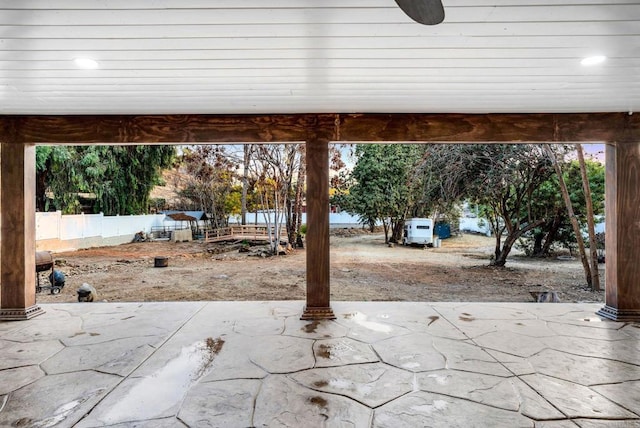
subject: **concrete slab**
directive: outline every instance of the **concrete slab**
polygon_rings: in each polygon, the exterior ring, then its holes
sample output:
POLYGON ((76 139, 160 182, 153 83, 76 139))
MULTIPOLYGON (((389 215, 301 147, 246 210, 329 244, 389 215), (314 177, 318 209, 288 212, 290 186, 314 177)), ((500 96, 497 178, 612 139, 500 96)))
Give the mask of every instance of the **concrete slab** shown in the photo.
POLYGON ((512 379, 514 386, 518 392, 521 402, 520 413, 536 421, 536 427, 541 421, 552 420, 558 420, 566 418, 566 415, 555 407, 543 396, 519 378, 512 379))
POLYGON ((338 338, 346 336, 349 329, 331 320, 326 320, 304 321, 299 319, 299 317, 287 317, 285 324, 285 328, 284 335, 312 339, 338 338))
POLYGON ((444 369, 447 363, 445 355, 434 346, 434 338, 428 334, 422 333, 416 333, 397 337, 393 337, 374 344, 374 348, 381 359, 385 363, 398 368, 414 372, 429 371, 444 369))
POLYGON ((436 428, 465 427, 472 428, 484 428, 488 427, 497 428, 534 428, 534 422, 516 412, 499 409, 452 397, 424 392, 416 392, 402 397, 375 410, 373 427, 406 428, 425 426, 436 428))
POLYGON ((255 412, 252 426, 258 426, 269 427, 273 426, 293 428, 304 427, 344 427, 365 428, 370 426, 370 422, 372 410, 360 403, 340 395, 329 394, 308 389, 301 386, 282 375, 275 375, 265 379, 255 404, 255 412))
POLYGON ((66 347, 51 358, 40 365, 48 374, 66 373, 83 370, 94 370, 106 373, 116 374, 124 377, 131 373, 140 363, 153 353, 154 348, 147 343, 149 338, 134 337, 114 340, 97 344, 66 347))
POLYGON ((532 356, 529 360, 535 369, 537 373, 573 382, 573 383, 587 386, 637 380, 640 374, 640 369, 637 365, 598 358, 581 356, 549 349, 547 349, 536 355, 532 356))
POLYGON ((177 416, 189 426, 198 427, 208 426, 213 427, 247 427, 253 425, 253 412, 246 410, 252 408, 262 384, 260 380, 243 379, 214 382, 208 382, 197 385, 189 392, 177 416))
POLYGON ((313 345, 315 360, 316 358, 315 367, 323 367, 342 366, 352 364, 357 364, 378 362, 379 360, 371 345, 348 338, 338 338, 334 339, 316 340, 313 345))
POLYGON ((637 414, 640 414, 640 380, 636 380, 622 383, 612 383, 605 385, 599 385, 591 388, 610 400, 637 414))
POLYGON ((263 336, 265 337, 255 338, 249 354, 250 360, 269 373, 290 373, 311 368, 315 366, 315 360, 313 350, 313 340, 284 336, 263 336))
POLYGON ((515 355, 520 357, 527 358, 537 354, 548 347, 546 343, 543 339, 538 339, 523 335, 510 331, 501 331, 498 326, 498 330, 479 336, 474 338, 474 342, 486 349, 498 351, 507 354, 515 355))
POLYGON ((373 408, 380 406, 414 390, 414 374, 380 363, 362 364, 339 367, 313 369, 293 374, 290 378, 310 389, 340 395, 344 395, 373 408))
POLYGON ((468 373, 455 370, 441 370, 427 373, 418 373, 417 378, 419 387, 422 391, 447 395, 468 400, 506 410, 515 411, 519 409, 521 404, 517 391, 511 379, 507 378, 475 373, 468 373))
POLYGON ((634 365, 638 363, 638 356, 640 353, 640 342, 635 339, 619 340, 615 341, 594 339, 577 337, 557 336, 549 338, 545 338, 545 342, 549 348, 562 352, 586 357, 601 358, 624 362, 634 365))
POLYGON ((594 315, 601 305, 513 303, 333 302, 336 321, 300 321, 304 301, 280 302, 230 302, 45 304, 45 314, 28 321, 0 323, 0 426, 156 428, 217 426, 234 427, 259 426, 453 427, 620 428, 640 425, 640 324, 611 322, 594 315))
POLYGON ((579 425, 572 421, 565 420, 563 421, 545 421, 536 423, 536 428, 579 428, 579 425))
POLYGON ((0 358, 0 370, 10 369, 23 366, 36 365, 44 362, 49 358, 61 351, 64 347, 59 341, 54 340, 27 342, 15 342, 0 339, 0 348, 2 351, 2 358, 0 358))
POLYGON ((637 416, 614 403, 587 387, 570 382, 542 375, 524 375, 521 379, 564 414, 571 418, 593 418, 612 419, 633 418, 637 416))
POLYGON ((45 376, 45 372, 41 368, 36 365, 29 366, 26 366, 1 370, 0 373, 0 396, 4 395, 17 390, 24 386, 34 382, 44 376, 45 376))
POLYGON ((79 372, 45 376, 35 382, 16 390, 9 394, 6 404, 0 413, 0 426, 7 427, 20 427, 24 426, 43 427, 69 427, 73 426, 88 413, 96 403, 112 391, 121 379, 117 376, 104 374, 91 371, 79 371, 79 372))

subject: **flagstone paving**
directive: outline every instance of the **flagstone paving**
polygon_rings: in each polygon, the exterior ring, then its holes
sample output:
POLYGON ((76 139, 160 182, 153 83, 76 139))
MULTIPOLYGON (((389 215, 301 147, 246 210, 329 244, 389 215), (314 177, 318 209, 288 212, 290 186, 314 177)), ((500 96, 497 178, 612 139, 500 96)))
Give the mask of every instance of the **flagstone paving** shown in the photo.
POLYGON ((336 321, 301 321, 302 301, 276 302, 90 303, 41 305, 46 313, 29 321, 0 322, 0 427, 167 427, 467 427, 606 428, 640 427, 640 323, 615 323, 595 316, 600 304, 360 302, 333 302, 336 321))

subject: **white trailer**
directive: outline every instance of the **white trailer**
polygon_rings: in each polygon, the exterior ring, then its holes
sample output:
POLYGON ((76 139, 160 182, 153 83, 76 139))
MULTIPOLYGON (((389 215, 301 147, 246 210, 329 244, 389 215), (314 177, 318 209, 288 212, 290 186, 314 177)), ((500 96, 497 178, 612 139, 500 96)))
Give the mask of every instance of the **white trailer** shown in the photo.
POLYGON ((429 218, 412 218, 405 221, 404 230, 403 245, 433 245, 433 220, 429 218))

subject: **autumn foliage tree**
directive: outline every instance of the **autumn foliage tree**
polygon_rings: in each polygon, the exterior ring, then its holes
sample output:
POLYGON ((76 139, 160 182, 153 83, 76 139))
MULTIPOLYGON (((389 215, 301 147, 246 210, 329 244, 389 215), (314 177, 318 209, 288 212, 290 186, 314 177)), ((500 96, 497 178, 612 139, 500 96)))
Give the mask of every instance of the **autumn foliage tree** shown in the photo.
MULTIPOLYGON (((263 212, 272 212, 274 223, 269 225, 275 229, 274 243, 278 244, 281 234, 281 225, 284 224, 288 242, 294 243, 300 231, 300 214, 302 203, 305 176, 304 167, 305 160, 304 153, 304 146, 300 144, 286 144, 268 145, 254 145, 250 163, 250 175, 255 179, 255 190, 259 196, 263 212)), ((265 222, 270 223, 272 217, 265 214, 265 222)))
POLYGON ((241 187, 235 183, 234 178, 238 167, 229 157, 224 146, 210 145, 202 145, 184 148, 181 160, 181 169, 185 172, 180 176, 182 182, 178 184, 179 190, 178 194, 183 200, 182 207, 190 206, 198 210, 206 212, 210 219, 211 226, 215 228, 227 226, 231 214, 239 214, 241 187))

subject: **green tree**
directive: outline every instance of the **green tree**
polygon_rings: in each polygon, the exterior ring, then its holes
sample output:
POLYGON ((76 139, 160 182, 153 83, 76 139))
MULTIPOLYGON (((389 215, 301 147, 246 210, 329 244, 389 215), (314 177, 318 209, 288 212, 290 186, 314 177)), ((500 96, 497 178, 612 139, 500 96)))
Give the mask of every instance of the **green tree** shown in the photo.
POLYGON ((75 147, 63 146, 36 146, 36 210, 41 211, 48 211, 52 208, 59 210, 66 214, 75 213, 80 208, 80 204, 77 193, 86 191, 86 185, 83 175, 78 173, 80 169, 77 160, 75 147))
POLYGON ((94 208, 95 212, 101 211, 107 215, 124 215, 144 213, 148 211, 149 195, 153 187, 160 182, 161 169, 171 165, 176 151, 172 146, 38 146, 36 152, 37 208, 43 211, 49 210, 51 206, 66 213, 75 213, 79 208, 79 193, 91 193, 95 195, 96 201, 94 208))
POLYGON ((127 215, 144 213, 148 212, 150 191, 160 182, 162 169, 172 165, 175 154, 174 146, 88 146, 85 154, 90 155, 92 148, 96 150, 86 170, 86 174, 92 179, 90 189, 96 194, 98 201, 97 209, 108 215, 127 215))
POLYGON ((417 172, 421 176, 416 182, 421 184, 420 198, 416 202, 413 209, 412 216, 417 217, 433 216, 434 220, 445 219, 451 224, 457 224, 460 216, 460 204, 466 197, 473 178, 476 174, 473 170, 475 163, 474 159, 482 155, 474 145, 430 144, 425 147, 417 172))
POLYGON ((385 242, 397 242, 401 241, 404 222, 407 214, 412 212, 421 183, 416 172, 424 147, 419 145, 383 144, 370 145, 365 144, 356 146, 355 155, 357 160, 349 179, 352 184, 348 191, 337 192, 332 201, 353 215, 358 215, 363 223, 368 225, 372 229, 379 220, 383 223, 385 234, 385 242))
POLYGON ((545 223, 546 217, 542 211, 535 209, 535 194, 554 172, 552 165, 540 146, 523 144, 517 145, 494 145, 475 145, 467 158, 468 185, 466 191, 471 201, 482 207, 482 213, 490 222, 496 238, 494 254, 491 264, 497 266, 505 266, 508 255, 519 238, 545 223))
MULTIPOLYGON (((537 189, 533 196, 532 206, 539 212, 539 216, 547 218, 545 223, 526 234, 522 237, 520 244, 526 253, 534 257, 545 257, 549 255, 554 244, 559 244, 571 250, 575 247, 576 238, 569 220, 565 204, 560 193, 557 175, 554 174, 537 189)), ((587 224, 586 202, 583 187, 579 164, 577 160, 566 160, 562 166, 564 180, 567 186, 574 211, 580 224, 587 224)), ((601 163, 591 160, 585 161, 587 175, 590 187, 594 210, 594 215, 604 214, 605 168, 601 163)))

